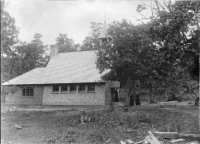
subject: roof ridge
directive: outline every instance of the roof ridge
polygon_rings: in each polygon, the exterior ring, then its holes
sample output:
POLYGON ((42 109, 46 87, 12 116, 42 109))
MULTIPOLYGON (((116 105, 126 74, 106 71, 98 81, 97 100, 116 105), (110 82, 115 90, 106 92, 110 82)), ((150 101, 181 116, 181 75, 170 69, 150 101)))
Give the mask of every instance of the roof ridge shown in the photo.
POLYGON ((57 53, 60 54, 72 53, 76 53, 77 52, 77 53, 80 52, 90 52, 99 51, 97 50, 83 50, 85 51, 73 51, 69 52, 57 53))

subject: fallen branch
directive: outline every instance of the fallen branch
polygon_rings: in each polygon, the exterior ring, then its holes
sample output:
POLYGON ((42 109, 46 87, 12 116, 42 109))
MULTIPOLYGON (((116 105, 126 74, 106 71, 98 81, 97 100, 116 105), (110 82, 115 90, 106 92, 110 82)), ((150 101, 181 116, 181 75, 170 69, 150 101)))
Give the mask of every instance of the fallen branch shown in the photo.
POLYGON ((108 143, 111 139, 112 138, 108 139, 105 143, 108 143))
POLYGON ((200 135, 196 134, 186 134, 175 132, 160 132, 156 131, 153 133, 157 136, 159 136, 163 138, 169 138, 173 139, 184 138, 194 140, 200 140, 200 135))

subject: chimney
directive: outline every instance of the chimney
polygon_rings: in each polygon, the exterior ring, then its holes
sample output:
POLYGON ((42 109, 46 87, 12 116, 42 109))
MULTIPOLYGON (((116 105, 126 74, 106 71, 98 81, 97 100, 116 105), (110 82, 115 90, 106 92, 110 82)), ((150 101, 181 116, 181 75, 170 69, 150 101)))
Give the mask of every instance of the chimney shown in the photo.
POLYGON ((50 57, 56 56, 58 53, 58 47, 55 45, 50 45, 50 57))

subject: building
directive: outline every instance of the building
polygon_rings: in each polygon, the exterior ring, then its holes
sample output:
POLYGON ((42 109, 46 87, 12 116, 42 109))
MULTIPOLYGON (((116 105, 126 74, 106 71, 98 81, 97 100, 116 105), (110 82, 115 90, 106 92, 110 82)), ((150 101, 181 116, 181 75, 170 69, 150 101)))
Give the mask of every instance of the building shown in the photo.
MULTIPOLYGON (((105 81, 101 80, 101 76, 105 73, 100 74, 97 68, 95 63, 97 58, 96 51, 82 51, 63 53, 58 53, 58 49, 55 45, 51 45, 50 50, 50 60, 45 68, 36 68, 28 72, 6 82, 2 85, 14 86, 15 90, 11 92, 6 96, 5 101, 7 105, 19 105, 38 106, 61 105, 97 105, 101 106, 108 105, 115 101, 116 103, 116 96, 118 96, 114 90, 119 87, 119 82, 115 82, 105 81)), ((100 40, 105 38, 101 37, 100 40)), ((101 30, 105 32, 105 29, 101 30)), ((103 36, 102 32, 101 36, 103 36)))

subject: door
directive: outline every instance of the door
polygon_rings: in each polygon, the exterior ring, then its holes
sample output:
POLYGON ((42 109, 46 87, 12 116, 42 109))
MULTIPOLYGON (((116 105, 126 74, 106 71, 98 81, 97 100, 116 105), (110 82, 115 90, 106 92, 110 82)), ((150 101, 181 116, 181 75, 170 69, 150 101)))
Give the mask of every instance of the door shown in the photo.
POLYGON ((118 93, 117 88, 112 88, 110 89, 111 91, 112 102, 119 102, 119 97, 118 93))

